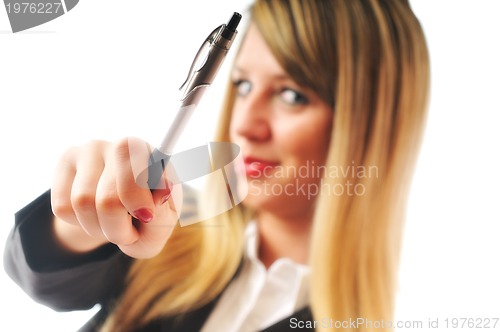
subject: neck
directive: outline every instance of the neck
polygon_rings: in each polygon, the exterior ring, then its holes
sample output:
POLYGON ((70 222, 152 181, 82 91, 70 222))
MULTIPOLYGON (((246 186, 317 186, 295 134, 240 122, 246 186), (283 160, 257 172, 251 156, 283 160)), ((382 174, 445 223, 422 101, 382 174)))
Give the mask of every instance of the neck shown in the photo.
POLYGON ((274 214, 266 212, 262 212, 258 214, 259 244, 259 258, 268 269, 276 259, 287 257, 300 264, 308 264, 308 258, 310 239, 312 220, 312 214, 310 213, 292 218, 288 217, 284 217, 274 214))

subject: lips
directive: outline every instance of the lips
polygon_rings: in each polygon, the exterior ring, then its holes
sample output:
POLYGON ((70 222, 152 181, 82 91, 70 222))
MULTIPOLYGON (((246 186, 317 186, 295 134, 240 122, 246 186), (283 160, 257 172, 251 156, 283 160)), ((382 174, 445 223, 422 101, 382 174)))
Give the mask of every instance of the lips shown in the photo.
POLYGON ((245 171, 247 176, 255 178, 264 176, 272 171, 272 169, 279 165, 279 162, 272 161, 250 157, 245 157, 244 160, 245 171))

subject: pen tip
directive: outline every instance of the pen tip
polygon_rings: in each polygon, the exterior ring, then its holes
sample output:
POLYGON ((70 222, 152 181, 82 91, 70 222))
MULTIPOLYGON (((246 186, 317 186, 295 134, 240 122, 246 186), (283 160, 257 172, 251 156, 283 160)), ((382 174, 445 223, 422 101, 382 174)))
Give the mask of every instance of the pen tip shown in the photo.
POLYGON ((231 18, 227 24, 227 29, 232 32, 236 32, 236 29, 240 22, 242 17, 240 13, 234 12, 231 18))

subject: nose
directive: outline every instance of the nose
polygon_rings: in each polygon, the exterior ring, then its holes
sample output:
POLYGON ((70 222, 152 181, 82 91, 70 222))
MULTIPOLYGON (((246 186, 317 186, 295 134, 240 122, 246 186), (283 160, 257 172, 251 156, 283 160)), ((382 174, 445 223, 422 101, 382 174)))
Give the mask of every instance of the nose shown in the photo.
POLYGON ((254 142, 265 142, 271 138, 272 134, 270 123, 271 111, 271 106, 270 102, 263 91, 252 90, 248 95, 241 97, 237 97, 233 109, 231 124, 231 132, 235 135, 254 142))

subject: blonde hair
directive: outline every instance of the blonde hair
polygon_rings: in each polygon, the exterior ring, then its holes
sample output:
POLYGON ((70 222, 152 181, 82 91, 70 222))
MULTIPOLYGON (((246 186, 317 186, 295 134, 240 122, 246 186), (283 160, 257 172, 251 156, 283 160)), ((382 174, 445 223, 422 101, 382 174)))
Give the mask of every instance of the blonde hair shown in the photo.
MULTIPOLYGON (((331 138, 325 168, 353 165, 377 166, 377 177, 359 177, 348 171, 344 177, 323 177, 322 184, 332 188, 349 182, 364 189, 362 195, 320 195, 317 200, 310 250, 311 280, 311 308, 316 319, 329 318, 340 321, 358 318, 375 321, 392 319, 394 313, 397 272, 406 200, 425 122, 429 80, 429 64, 427 47, 421 27, 406 0, 257 0, 252 9, 252 18, 277 60, 298 84, 313 89, 320 97, 331 105, 334 113, 331 138)), ((114 312, 105 324, 104 330, 132 330, 162 316, 178 315, 200 307, 215 298, 229 282, 236 271, 242 256, 243 232, 246 220, 244 208, 239 206, 211 221, 175 230, 161 254, 152 259, 135 261, 127 278, 127 287, 114 312)), ((230 84, 216 139, 220 141, 229 141, 228 131, 234 97, 234 89, 230 84)), ((360 326, 357 331, 367 331, 370 327, 360 326)))

